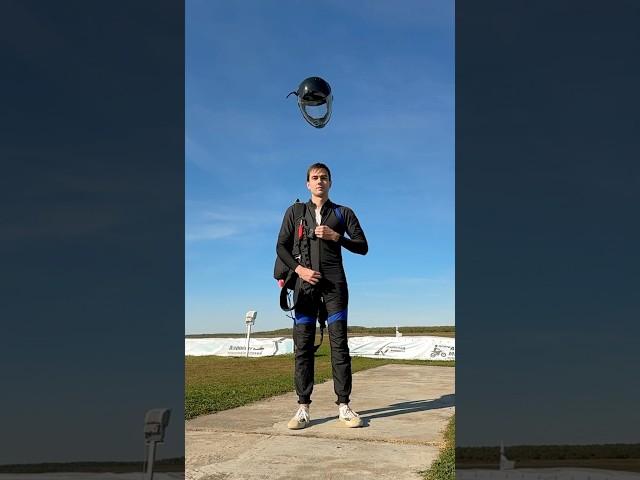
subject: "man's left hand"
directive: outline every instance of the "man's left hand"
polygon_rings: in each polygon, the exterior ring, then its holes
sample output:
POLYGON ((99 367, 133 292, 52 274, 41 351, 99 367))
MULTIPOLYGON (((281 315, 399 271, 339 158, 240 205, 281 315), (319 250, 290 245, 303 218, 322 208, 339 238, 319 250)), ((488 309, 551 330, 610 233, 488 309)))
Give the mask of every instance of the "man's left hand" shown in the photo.
POLYGON ((326 240, 337 241, 340 239, 340 235, 329 227, 325 225, 320 225, 315 228, 315 235, 319 238, 326 240))

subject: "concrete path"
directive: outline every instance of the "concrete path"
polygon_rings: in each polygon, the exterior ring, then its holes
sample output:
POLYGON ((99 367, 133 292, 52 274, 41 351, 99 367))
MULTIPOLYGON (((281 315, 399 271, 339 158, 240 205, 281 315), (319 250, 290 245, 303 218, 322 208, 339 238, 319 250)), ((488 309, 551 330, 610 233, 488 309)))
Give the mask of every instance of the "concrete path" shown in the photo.
POLYGON ((351 405, 363 419, 364 427, 351 429, 342 427, 338 421, 332 380, 315 386, 312 398, 311 413, 312 422, 308 428, 296 431, 288 430, 286 425, 297 409, 296 393, 288 393, 246 406, 196 418, 186 422, 186 479, 191 480, 311 480, 318 479, 401 480, 420 479, 418 471, 426 469, 437 456, 442 440, 442 432, 454 410, 455 368, 405 365, 387 365, 353 374, 353 391, 351 405))

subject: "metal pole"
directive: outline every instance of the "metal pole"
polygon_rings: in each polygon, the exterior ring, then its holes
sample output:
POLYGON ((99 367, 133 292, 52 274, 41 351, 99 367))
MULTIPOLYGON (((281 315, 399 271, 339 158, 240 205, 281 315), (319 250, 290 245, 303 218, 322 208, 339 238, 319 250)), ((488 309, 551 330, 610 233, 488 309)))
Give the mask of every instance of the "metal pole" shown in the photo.
POLYGON ((250 339, 251 325, 252 324, 248 324, 247 327, 247 333, 246 352, 246 358, 250 357, 249 356, 250 339))
POLYGON ((152 480, 153 478, 153 466, 155 458, 155 450, 156 442, 152 441, 149 444, 149 446, 147 464, 146 479, 148 480, 152 480))

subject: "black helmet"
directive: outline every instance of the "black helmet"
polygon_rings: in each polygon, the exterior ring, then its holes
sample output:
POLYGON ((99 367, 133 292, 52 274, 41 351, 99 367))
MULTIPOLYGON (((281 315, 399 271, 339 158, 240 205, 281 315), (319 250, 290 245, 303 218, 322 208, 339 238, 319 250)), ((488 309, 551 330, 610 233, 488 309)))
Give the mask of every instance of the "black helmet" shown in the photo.
POLYGON ((301 82, 297 90, 289 93, 287 99, 291 94, 295 94, 298 98, 298 105, 303 116, 308 123, 317 128, 323 128, 329 121, 331 115, 332 97, 330 84, 320 77, 309 77, 301 82), (326 105, 326 113, 321 117, 313 117, 307 112, 306 107, 316 107, 326 105))

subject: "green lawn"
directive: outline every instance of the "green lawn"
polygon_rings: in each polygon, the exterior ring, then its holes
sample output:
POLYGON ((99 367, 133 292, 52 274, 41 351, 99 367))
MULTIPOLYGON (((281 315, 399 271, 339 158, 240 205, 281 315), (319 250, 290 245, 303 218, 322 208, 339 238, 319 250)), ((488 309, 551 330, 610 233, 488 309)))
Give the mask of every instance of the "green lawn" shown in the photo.
MULTIPOLYGON (((559 468, 563 467, 578 468, 589 468, 640 472, 640 444, 624 444, 551 445, 518 445, 505 447, 505 453, 508 458, 516 462, 516 468, 559 468)), ((495 469, 499 467, 500 446, 484 447, 461 447, 457 448, 458 468, 474 468, 495 469)))
POLYGON ((444 433, 444 444, 437 459, 432 464, 429 469, 422 473, 424 477, 424 480, 455 480, 455 414, 449 422, 444 433))
MULTIPOLYGON (((293 373, 293 354, 261 358, 246 358, 213 356, 185 357, 185 418, 190 419, 197 416, 237 407, 272 396, 289 392, 294 390, 293 373)), ((447 361, 395 360, 352 357, 352 370, 355 372, 391 363, 446 366, 455 367, 455 362, 447 361)), ((316 355, 315 383, 319 384, 332 378, 328 338, 326 337, 316 355)))

